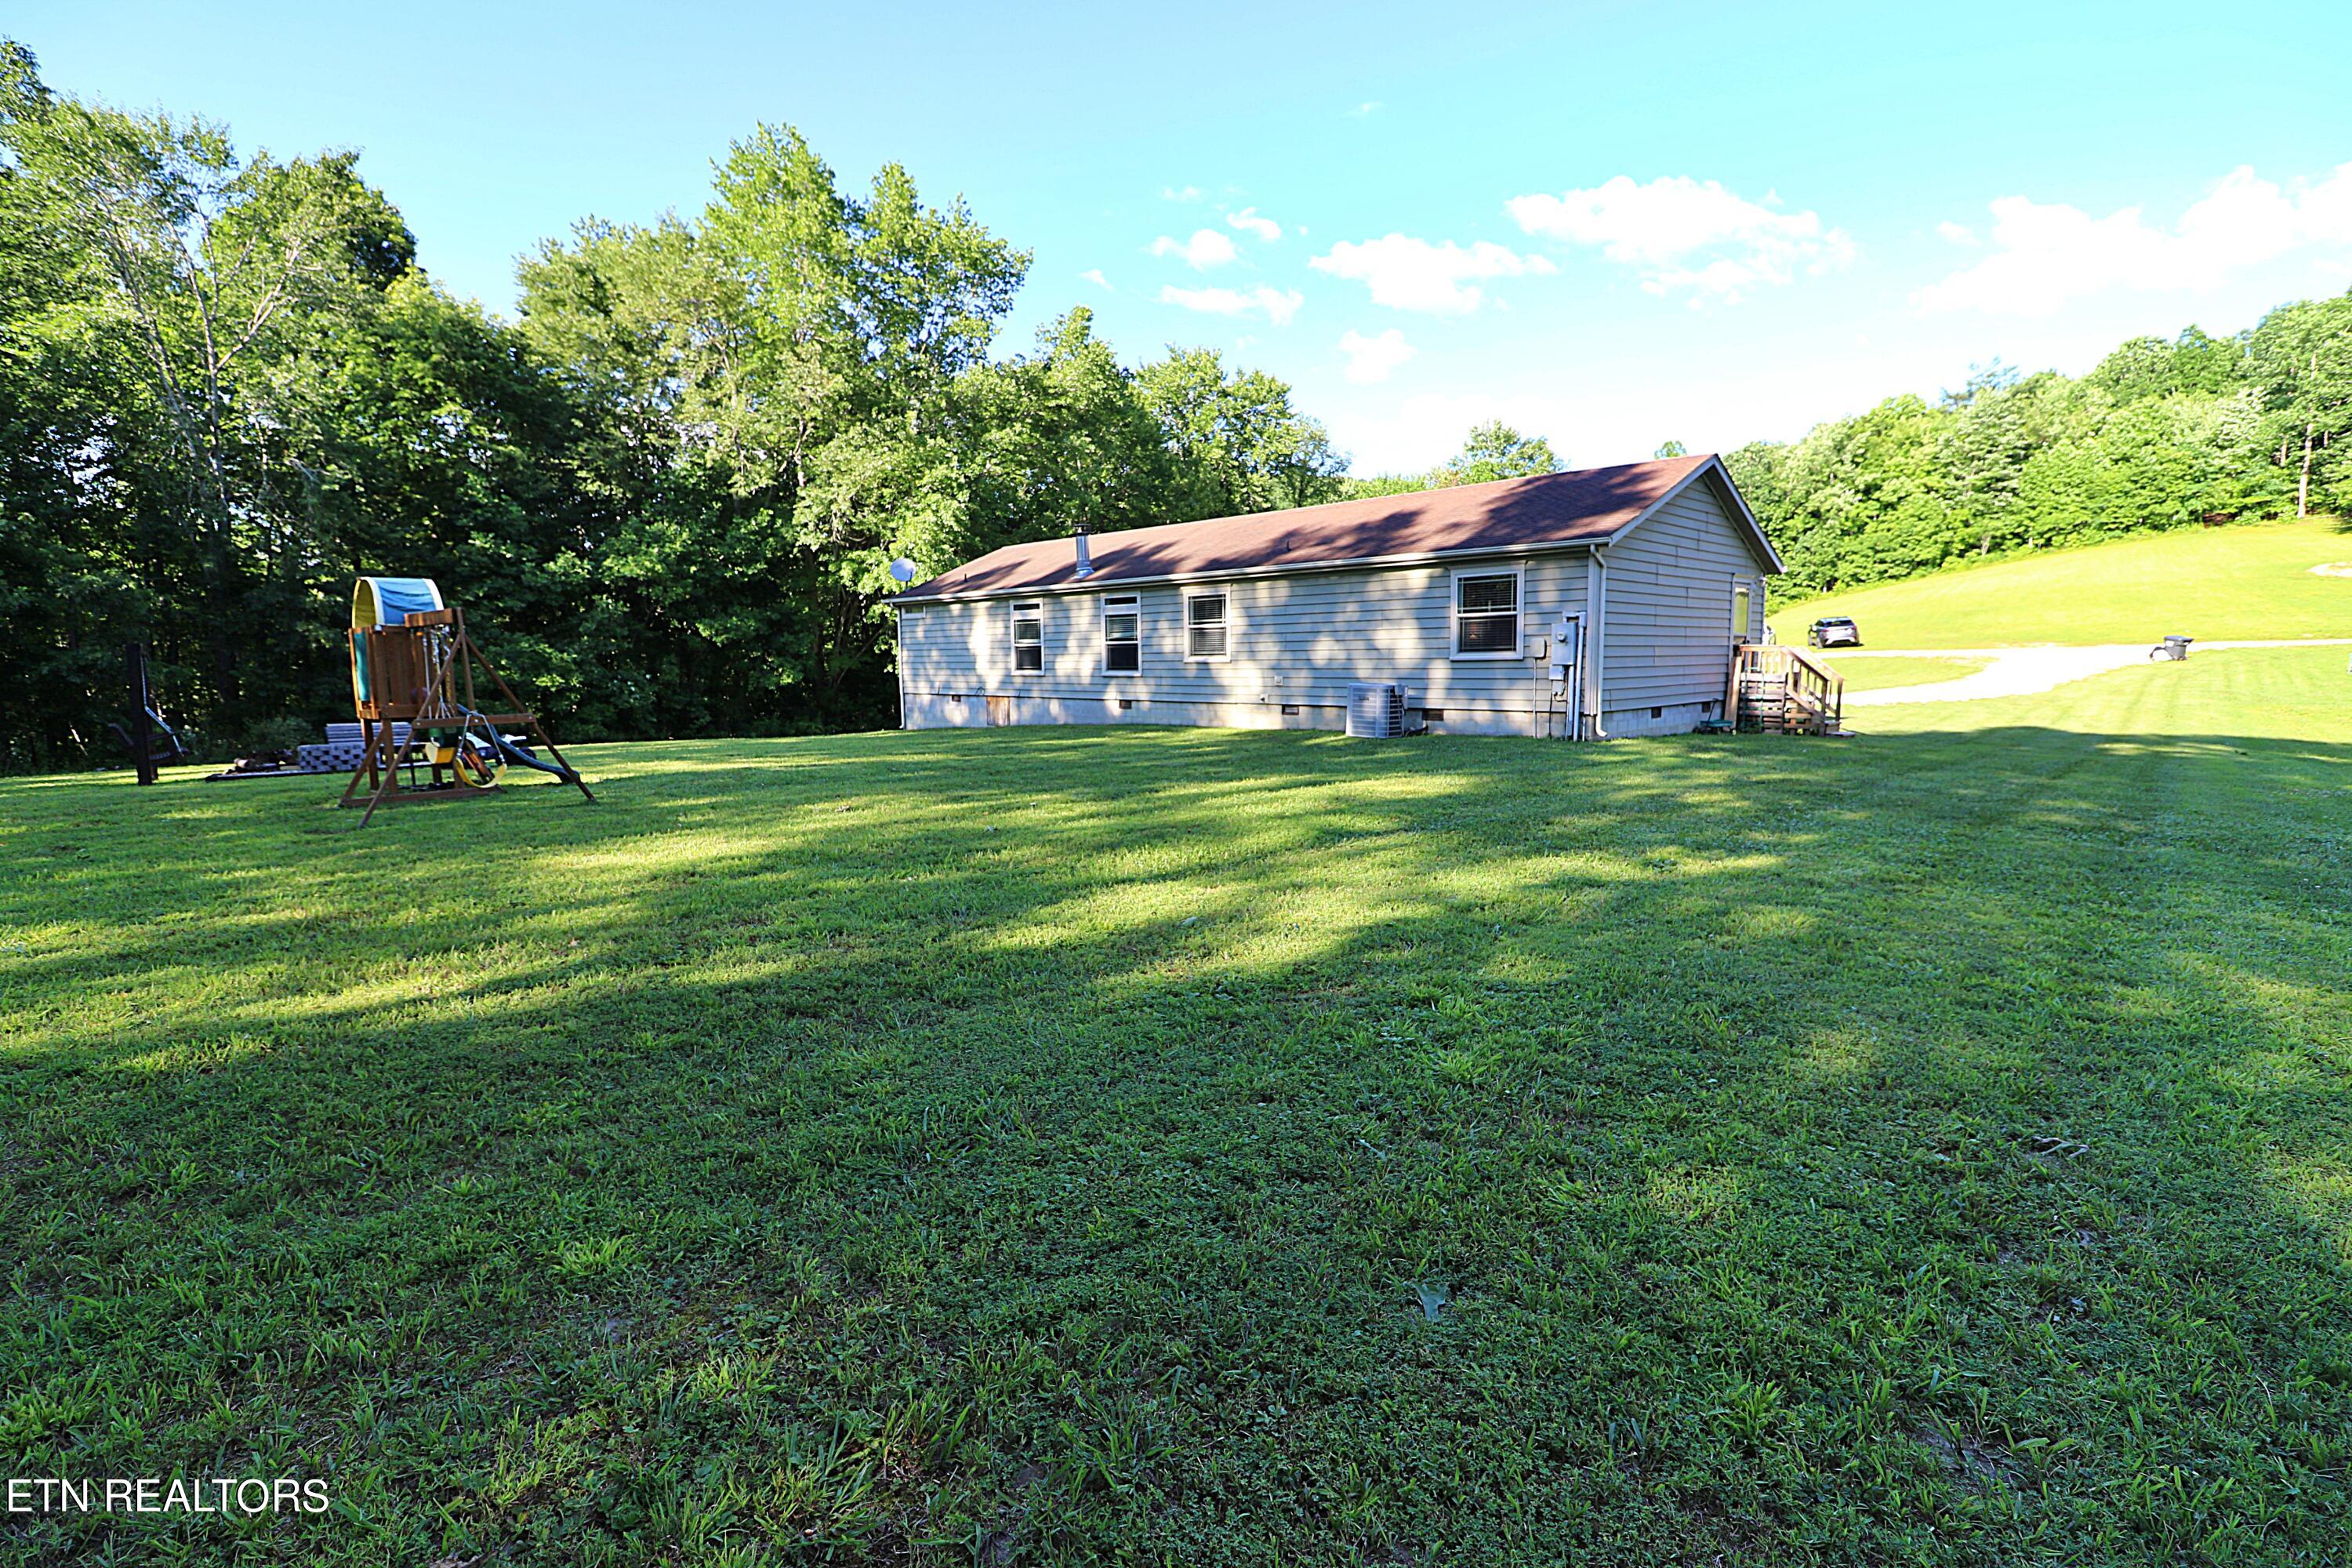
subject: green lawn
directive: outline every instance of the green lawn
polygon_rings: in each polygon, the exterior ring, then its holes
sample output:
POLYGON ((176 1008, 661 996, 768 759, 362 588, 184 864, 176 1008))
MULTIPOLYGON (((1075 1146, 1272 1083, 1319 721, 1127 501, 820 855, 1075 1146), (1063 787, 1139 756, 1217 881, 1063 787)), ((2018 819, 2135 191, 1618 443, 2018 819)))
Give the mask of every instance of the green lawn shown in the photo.
POLYGON ((389 814, 357 834, 328 783, 0 781, 1 1447, 15 1476, 326 1475, 337 1507, 324 1519, 5 1521, 31 1562, 1244 1563, 2320 1563, 2352 1540, 2352 708, 2339 649, 2219 653, 2000 702, 1873 710, 1863 739, 1693 738, 1593 746, 1458 738, 1375 743, 1288 732, 1008 731, 581 748, 599 804, 551 788, 389 814))
POLYGON ((2324 576, 2309 570, 2317 563, 2352 563, 2352 526, 2329 518, 2294 522, 2175 531, 2078 549, 2017 557, 1776 606, 1770 617, 1780 641, 1802 643, 1806 626, 1819 616, 1851 616, 1872 647, 1893 648, 1972 647, 2042 642, 2077 644, 2147 642, 2177 631, 2205 638, 2273 638, 2352 636, 2352 576, 2324 576))
POLYGON ((1845 689, 1850 692, 1933 683, 1960 679, 1986 668, 1990 661, 1985 658, 1840 658, 1838 649, 1815 655, 1844 679, 1845 689))

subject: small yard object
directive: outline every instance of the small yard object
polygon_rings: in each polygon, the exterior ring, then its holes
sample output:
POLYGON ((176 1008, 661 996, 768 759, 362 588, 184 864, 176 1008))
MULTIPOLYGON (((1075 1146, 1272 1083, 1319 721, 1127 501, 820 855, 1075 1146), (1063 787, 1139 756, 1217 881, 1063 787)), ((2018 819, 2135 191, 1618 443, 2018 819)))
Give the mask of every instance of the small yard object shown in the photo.
POLYGON ((145 645, 134 642, 125 645, 126 667, 133 701, 133 715, 130 727, 112 721, 109 725, 131 756, 138 784, 147 785, 158 783, 160 763, 188 761, 191 752, 154 706, 150 682, 145 645))
POLYGON ((434 800, 476 799, 496 792, 502 769, 510 763, 546 772, 594 799, 577 772, 570 767, 535 714, 526 709, 468 636, 459 609, 446 605, 436 583, 425 578, 361 577, 355 586, 350 646, 355 708, 362 733, 361 757, 339 805, 364 805, 363 827, 380 805, 434 800), (477 706, 476 669, 492 681, 507 707, 488 712, 477 706), (505 725, 527 729, 555 760, 543 761, 529 747, 501 732, 505 725), (362 778, 370 791, 360 798, 362 778))
POLYGON ((1817 648, 1838 647, 1860 647, 1864 644, 1856 624, 1850 616, 1820 617, 1811 624, 1807 636, 1808 645, 1817 648))
POLYGON ((229 767, 205 775, 205 782, 220 782, 256 778, 299 776, 306 771, 299 765, 295 752, 285 750, 268 750, 237 756, 229 767))
MULTIPOLYGON (((259 752, 237 757, 228 768, 205 776, 207 782, 331 773, 347 773, 362 764, 363 754, 362 724, 355 721, 324 725, 325 742, 302 743, 293 748, 259 752)), ((393 724, 394 746, 404 744, 408 726, 404 723, 393 724)), ((509 733, 505 739, 525 751, 530 750, 526 738, 509 733)))
POLYGON ((1396 682, 1354 682, 1349 685, 1346 733, 1352 737, 1390 738, 1406 734, 1404 689, 1396 682))
POLYGON ((2183 661, 2187 658, 2189 646, 2193 638, 2185 635, 2173 634, 2165 636, 2159 643, 2151 647, 2147 657, 2150 661, 2183 661))

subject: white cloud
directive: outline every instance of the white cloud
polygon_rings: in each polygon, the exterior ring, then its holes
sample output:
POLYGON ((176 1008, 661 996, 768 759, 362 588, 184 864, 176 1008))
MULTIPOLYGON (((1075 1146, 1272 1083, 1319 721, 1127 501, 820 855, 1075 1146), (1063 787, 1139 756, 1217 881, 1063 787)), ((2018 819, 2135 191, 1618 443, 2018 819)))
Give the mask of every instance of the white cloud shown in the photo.
POLYGON ((1348 381, 1361 384, 1385 381, 1398 366, 1413 356, 1416 352, 1405 340, 1401 331, 1392 327, 1369 339, 1352 329, 1345 333, 1338 345, 1349 361, 1343 374, 1348 381))
POLYGON ((1297 290, 1279 290, 1261 285, 1253 290, 1253 297, 1266 312, 1272 324, 1278 327, 1287 325, 1304 303, 1304 295, 1297 290))
POLYGON ((1090 268, 1079 274, 1082 279, 1088 281, 1108 291, 1115 291, 1104 274, 1099 268, 1090 268))
POLYGON ((1912 294, 1913 302, 1928 312, 1971 309, 1989 313, 2048 318, 2076 299, 2117 289, 2139 292, 2191 292, 2215 289, 2231 274, 2312 245, 2352 246, 2352 163, 2345 163, 2316 184, 2296 181, 2284 189, 2243 165, 2231 172, 2168 228, 2148 225, 2140 207, 2125 207, 2099 219, 2071 205, 2038 203, 2020 195, 1990 202, 1990 255, 1912 294))
POLYGON ((1937 234, 1950 243, 1973 247, 1979 243, 1975 232, 1964 225, 1944 220, 1936 226, 1937 234))
POLYGON ((1226 221, 1234 228, 1254 234, 1261 240, 1270 244, 1278 241, 1282 235, 1281 226, 1276 221, 1259 215, 1253 205, 1228 216, 1226 221))
POLYGON ((1380 240, 1338 243, 1328 254, 1311 258, 1308 265, 1320 271, 1368 283, 1373 302, 1402 310, 1458 314, 1475 310, 1485 297, 1475 280, 1555 272, 1554 265, 1542 257, 1522 257, 1494 242, 1479 241, 1465 248, 1451 241, 1437 244, 1393 232, 1380 240))
POLYGON ((1203 228, 1196 231, 1189 240, 1181 242, 1167 236, 1158 237, 1147 249, 1151 256, 1179 256, 1196 270, 1230 263, 1237 258, 1237 252, 1232 239, 1215 229, 1203 228))
POLYGON ((1356 118, 1367 118, 1383 107, 1381 100, 1369 100, 1360 103, 1349 113, 1356 118))
POLYGON ((1182 187, 1164 186, 1160 194, 1163 200, 1182 203, 1195 202, 1201 198, 1202 193, 1198 187, 1189 184, 1182 187))
POLYGON ((1236 316, 1261 310, 1275 327, 1286 326, 1304 303, 1304 295, 1295 290, 1279 290, 1263 284, 1246 291, 1217 287, 1191 289, 1163 286, 1159 300, 1198 312, 1236 316))
POLYGON ((1676 268, 1659 270, 1643 280, 1644 290, 1662 295, 1682 289, 1693 290, 1688 304, 1696 309, 1711 297, 1737 303, 1748 290, 1760 283, 1787 282, 1787 277, 1776 277, 1745 261, 1719 258, 1696 268, 1676 268))
POLYGON ((1800 269, 1816 275, 1846 266, 1853 257, 1853 243, 1843 230, 1824 225, 1817 212, 1783 212, 1769 194, 1764 203, 1747 200, 1715 182, 1664 175, 1642 185, 1621 174, 1595 188, 1517 196, 1505 205, 1523 230, 1573 244, 1596 247, 1612 261, 1642 268, 1643 289, 1658 295, 1686 289, 1697 296, 1736 300, 1755 286, 1789 284, 1800 269))

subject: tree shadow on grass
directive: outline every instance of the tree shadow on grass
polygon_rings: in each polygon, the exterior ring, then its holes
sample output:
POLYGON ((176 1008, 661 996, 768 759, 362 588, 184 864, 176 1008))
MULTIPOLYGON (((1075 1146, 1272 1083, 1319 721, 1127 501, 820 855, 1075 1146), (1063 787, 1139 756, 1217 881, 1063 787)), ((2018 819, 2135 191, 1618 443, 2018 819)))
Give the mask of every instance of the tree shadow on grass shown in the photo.
MULTIPOLYGON (((856 1557, 1167 1552, 1189 1560, 1849 1559, 2294 1553, 2340 1525, 2347 1347, 2340 1152, 2346 1131, 2342 885, 2310 874, 2352 747, 2212 736, 2135 738, 2022 729, 1832 746, 1706 741, 1594 749, 1452 739, 1383 749, 1292 734, 988 732, 588 752, 625 777, 593 810, 519 797, 355 838, 200 797, 201 860, 145 830, 154 795, 51 812, 0 795, 29 860, 0 892, 30 952, 9 954, 7 1201, 26 1237, 1 1317, 19 1473, 329 1469, 368 1521, 246 1527, 259 1555, 713 1556, 730 1543, 856 1557)), ((41 1525, 54 1557, 164 1530, 201 1549, 236 1526, 41 1525)))

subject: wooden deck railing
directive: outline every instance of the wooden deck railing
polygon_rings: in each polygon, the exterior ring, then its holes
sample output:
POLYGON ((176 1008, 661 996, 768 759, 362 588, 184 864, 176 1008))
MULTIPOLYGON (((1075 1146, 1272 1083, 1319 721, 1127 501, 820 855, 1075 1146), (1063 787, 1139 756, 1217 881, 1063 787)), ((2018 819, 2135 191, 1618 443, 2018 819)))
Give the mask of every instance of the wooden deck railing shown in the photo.
POLYGON ((1764 677, 1780 684, 1781 700, 1780 727, 1817 734, 1833 733, 1842 729, 1843 680, 1832 668, 1817 661, 1798 647, 1778 644, 1741 644, 1733 648, 1724 708, 1726 722, 1737 728, 1741 713, 1745 677, 1764 677))

